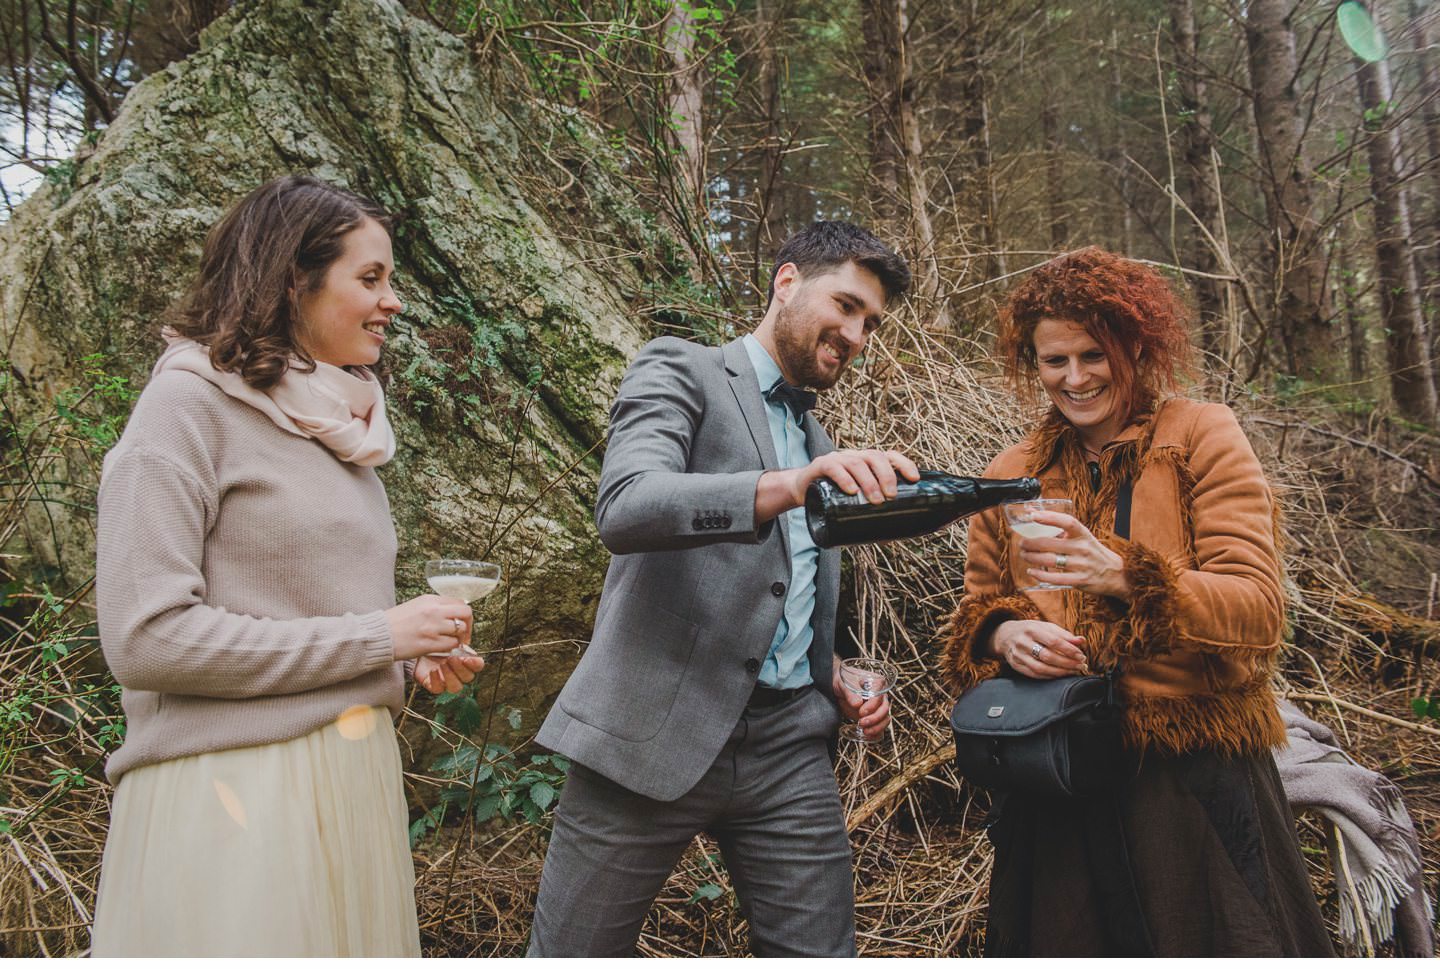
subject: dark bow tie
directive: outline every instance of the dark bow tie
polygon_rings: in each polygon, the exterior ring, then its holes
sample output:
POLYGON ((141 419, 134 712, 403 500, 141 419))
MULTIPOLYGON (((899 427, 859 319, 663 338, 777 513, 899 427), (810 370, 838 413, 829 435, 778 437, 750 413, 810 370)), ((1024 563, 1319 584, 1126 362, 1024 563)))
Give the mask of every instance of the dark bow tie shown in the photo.
POLYGON ((816 393, 790 385, 781 377, 764 395, 767 401, 773 403, 778 401, 789 407, 797 423, 802 422, 805 412, 813 408, 817 402, 816 393))

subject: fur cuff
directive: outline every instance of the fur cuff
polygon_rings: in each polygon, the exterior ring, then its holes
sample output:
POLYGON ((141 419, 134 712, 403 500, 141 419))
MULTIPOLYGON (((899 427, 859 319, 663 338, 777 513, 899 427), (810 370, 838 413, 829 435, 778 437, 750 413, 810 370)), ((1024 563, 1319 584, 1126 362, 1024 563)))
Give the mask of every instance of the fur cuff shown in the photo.
POLYGON ((1122 653, 1139 660, 1174 649, 1181 641, 1181 621, 1179 613, 1180 589, 1176 572, 1162 556, 1144 546, 1120 538, 1109 538, 1104 544, 1121 556, 1132 593, 1128 605, 1115 600, 1105 599, 1107 606, 1118 615, 1123 615, 1125 626, 1117 639, 1122 653))
POLYGON ((943 679, 954 695, 974 684, 998 675, 1001 669, 999 661, 978 651, 999 623, 1014 619, 1041 619, 1041 615, 1034 603, 1026 595, 1003 595, 965 596, 939 632, 942 640, 941 671, 943 679))

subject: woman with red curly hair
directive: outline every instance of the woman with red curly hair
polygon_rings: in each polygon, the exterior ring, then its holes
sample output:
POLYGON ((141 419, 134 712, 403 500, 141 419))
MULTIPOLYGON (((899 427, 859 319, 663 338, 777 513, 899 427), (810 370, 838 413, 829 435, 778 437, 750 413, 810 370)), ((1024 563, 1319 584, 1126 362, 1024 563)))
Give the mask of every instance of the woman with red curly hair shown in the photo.
POLYGON ((1271 491, 1254 453, 1229 407, 1175 396, 1190 353, 1183 308, 1164 278, 1148 267, 1092 247, 1057 258, 1035 271, 1012 293, 1001 314, 1000 354, 1013 385, 1033 399, 1038 385, 1052 406, 1038 428, 989 464, 987 477, 1039 476, 1046 496, 1072 498, 1075 515, 1039 511, 1035 520, 1062 530, 1055 538, 1021 538, 1008 532, 1001 509, 993 509, 971 520, 964 596, 950 619, 942 663, 948 682, 957 691, 996 675, 1047 679, 1120 667, 1125 781, 1110 794, 1069 801, 1010 794, 989 831, 996 848, 986 940, 986 955, 1331 955, 1329 939, 1310 887, 1270 748, 1286 741, 1270 682, 1284 627, 1284 599, 1271 491), (1058 591, 1019 591, 1039 582, 1064 587, 1058 591))

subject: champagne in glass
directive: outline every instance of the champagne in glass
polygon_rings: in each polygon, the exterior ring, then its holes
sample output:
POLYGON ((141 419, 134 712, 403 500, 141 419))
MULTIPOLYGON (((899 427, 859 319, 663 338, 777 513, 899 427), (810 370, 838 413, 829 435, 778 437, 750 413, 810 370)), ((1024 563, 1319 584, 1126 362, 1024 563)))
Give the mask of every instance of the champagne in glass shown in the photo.
MULTIPOLYGON (((853 657, 841 660, 840 677, 842 686, 863 701, 887 693, 894 685, 898 677, 898 670, 895 665, 883 660, 864 657, 853 657)), ((867 738, 858 722, 841 730, 841 735, 862 743, 878 743, 867 738)))
POLYGON ((493 563, 456 559, 427 560, 425 568, 427 582, 436 594, 461 600, 468 604, 481 600, 495 591, 501 582, 501 567, 493 563))
MULTIPOLYGON (((1063 498, 1036 498, 1028 500, 1006 503, 1003 507, 1007 523, 1012 531, 1022 538, 1040 538, 1057 537, 1063 534, 1062 528, 1033 521, 1034 512, 1049 511, 1073 515, 1073 501, 1063 498)), ((1045 582, 1039 582, 1022 588, 1018 591, 1053 590, 1062 590, 1068 587, 1045 582)))

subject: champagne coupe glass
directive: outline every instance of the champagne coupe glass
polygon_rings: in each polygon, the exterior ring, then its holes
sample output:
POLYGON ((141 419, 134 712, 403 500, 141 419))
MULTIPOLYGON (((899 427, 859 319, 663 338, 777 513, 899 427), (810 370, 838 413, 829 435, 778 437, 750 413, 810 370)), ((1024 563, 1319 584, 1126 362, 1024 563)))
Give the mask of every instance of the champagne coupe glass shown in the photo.
MULTIPOLYGON (((1021 538, 1044 538, 1060 536, 1064 531, 1059 527, 1040 523, 1033 520, 1034 513, 1041 511, 1059 512, 1070 515, 1074 514, 1073 501, 1065 498, 1038 498, 1022 501, 1005 503, 1002 507, 1010 529, 1021 538)), ((1060 590, 1068 587, 1045 582, 1038 582, 1032 585, 1020 588, 1019 591, 1049 590, 1060 590)))
MULTIPOLYGON (((428 560, 425 565, 426 580, 436 594, 459 599, 469 604, 485 598, 497 589, 501 581, 501 567, 495 563, 457 559, 428 560)), ((456 655, 460 652, 458 646, 450 655, 456 655)))
MULTIPOLYGON (((892 663, 883 660, 865 657, 853 657, 841 660, 840 675, 842 686, 863 701, 887 693, 894 685, 898 677, 898 668, 892 663)), ((858 722, 841 729, 842 736, 863 743, 878 743, 882 741, 868 739, 858 722)))

